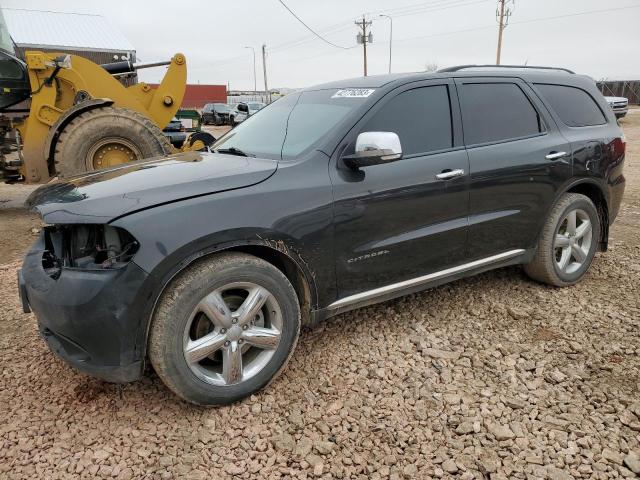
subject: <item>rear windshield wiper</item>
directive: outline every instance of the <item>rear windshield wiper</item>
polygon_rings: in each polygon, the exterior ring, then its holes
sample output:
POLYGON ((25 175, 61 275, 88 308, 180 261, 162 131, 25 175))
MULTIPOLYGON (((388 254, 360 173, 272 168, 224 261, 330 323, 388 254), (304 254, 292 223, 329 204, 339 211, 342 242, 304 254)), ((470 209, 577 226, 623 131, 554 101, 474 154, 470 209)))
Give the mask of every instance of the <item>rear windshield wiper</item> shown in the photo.
POLYGON ((217 153, 228 154, 247 157, 255 157, 255 155, 247 153, 235 147, 232 147, 228 148, 222 148, 214 150, 217 153))

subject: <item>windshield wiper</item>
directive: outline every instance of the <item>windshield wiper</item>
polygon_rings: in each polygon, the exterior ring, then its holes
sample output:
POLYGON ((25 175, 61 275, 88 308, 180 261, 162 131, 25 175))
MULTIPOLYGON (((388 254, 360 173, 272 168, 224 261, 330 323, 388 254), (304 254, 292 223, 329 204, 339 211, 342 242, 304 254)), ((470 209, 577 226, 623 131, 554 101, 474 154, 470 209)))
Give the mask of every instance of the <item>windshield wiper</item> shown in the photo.
POLYGON ((219 153, 228 154, 247 157, 255 157, 255 155, 247 153, 235 147, 231 147, 229 148, 223 148, 215 149, 214 152, 219 153))

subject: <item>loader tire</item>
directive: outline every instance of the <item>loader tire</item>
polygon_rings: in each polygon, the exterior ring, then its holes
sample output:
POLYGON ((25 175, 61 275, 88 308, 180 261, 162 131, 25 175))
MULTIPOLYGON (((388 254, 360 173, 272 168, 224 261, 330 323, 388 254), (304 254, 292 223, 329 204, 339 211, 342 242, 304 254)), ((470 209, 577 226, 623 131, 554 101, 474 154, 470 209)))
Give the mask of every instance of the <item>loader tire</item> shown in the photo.
POLYGON ((148 118, 133 110, 112 107, 108 106, 86 111, 67 124, 60 134, 55 147, 54 159, 56 173, 61 177, 67 177, 119 165, 133 161, 172 153, 171 144, 156 124, 148 118))

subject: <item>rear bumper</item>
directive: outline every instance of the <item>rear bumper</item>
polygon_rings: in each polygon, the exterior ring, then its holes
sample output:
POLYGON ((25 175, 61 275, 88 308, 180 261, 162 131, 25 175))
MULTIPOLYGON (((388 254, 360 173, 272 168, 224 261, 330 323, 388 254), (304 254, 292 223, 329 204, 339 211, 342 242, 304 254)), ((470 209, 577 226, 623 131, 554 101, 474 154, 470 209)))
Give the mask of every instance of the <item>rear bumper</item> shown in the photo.
POLYGON ((44 245, 42 237, 27 254, 22 269, 19 273, 19 287, 24 309, 31 309, 36 315, 40 334, 50 349, 64 361, 83 373, 112 382, 130 382, 142 377, 144 362, 144 349, 137 339, 145 337, 139 331, 145 326, 142 301, 138 299, 138 292, 148 275, 133 262, 118 270, 85 270, 63 269, 57 279, 51 278, 42 268, 42 256, 44 245))

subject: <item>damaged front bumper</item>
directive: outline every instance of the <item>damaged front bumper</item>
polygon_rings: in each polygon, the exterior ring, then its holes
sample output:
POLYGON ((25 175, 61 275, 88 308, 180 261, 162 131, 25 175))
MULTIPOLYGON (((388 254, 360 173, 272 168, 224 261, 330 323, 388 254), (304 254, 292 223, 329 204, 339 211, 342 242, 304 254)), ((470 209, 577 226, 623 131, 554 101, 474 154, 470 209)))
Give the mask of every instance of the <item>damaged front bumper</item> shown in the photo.
POLYGON ((97 270, 93 269, 61 268, 58 274, 54 276, 43 267, 43 256, 46 251, 44 233, 27 254, 18 276, 20 295, 25 311, 33 311, 37 318, 40 334, 51 350, 66 362, 83 373, 112 382, 129 382, 141 378, 144 365, 144 345, 139 345, 141 328, 144 328, 144 301, 138 294, 147 277, 146 273, 132 261, 119 268, 97 270))

